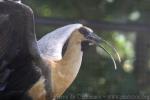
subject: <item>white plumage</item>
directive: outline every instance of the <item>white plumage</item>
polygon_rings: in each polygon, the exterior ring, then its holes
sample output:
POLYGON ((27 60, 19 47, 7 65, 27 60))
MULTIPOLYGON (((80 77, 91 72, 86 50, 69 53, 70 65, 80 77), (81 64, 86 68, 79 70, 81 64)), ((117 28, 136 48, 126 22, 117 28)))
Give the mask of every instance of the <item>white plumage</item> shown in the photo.
POLYGON ((43 37, 38 41, 38 45, 41 52, 44 57, 48 57, 50 59, 57 60, 61 60, 62 58, 62 54, 61 56, 63 45, 64 45, 66 41, 70 36, 74 30, 78 29, 84 25, 80 24, 69 24, 71 25, 67 25, 63 27, 57 29, 49 33, 43 37))

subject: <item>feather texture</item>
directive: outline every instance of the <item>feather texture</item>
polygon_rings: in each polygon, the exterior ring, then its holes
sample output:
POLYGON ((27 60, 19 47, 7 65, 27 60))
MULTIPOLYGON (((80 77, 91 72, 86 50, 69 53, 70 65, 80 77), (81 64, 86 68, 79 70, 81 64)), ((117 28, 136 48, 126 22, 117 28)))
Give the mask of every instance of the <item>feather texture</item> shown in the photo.
POLYGON ((63 46, 67 40, 71 35, 73 31, 80 28, 81 26, 82 28, 82 24, 69 24, 71 25, 67 25, 63 27, 57 29, 49 33, 43 37, 38 41, 38 45, 41 52, 43 56, 53 60, 61 60, 62 58, 62 50, 63 46))

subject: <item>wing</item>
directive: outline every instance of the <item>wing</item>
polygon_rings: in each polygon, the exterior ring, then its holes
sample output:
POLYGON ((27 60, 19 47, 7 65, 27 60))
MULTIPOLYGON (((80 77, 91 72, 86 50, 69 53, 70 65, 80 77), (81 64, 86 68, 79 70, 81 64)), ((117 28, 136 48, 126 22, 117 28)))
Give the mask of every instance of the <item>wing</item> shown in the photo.
MULTIPOLYGON (((46 69, 42 66, 46 66, 40 56, 40 53, 38 49, 34 32, 33 16, 32 11, 30 8, 22 4, 17 3, 9 1, 5 1, 7 2, 0 2, 0 100, 11 100, 10 98, 14 96, 15 95, 22 94, 26 93, 28 89, 32 87, 33 84, 39 79, 41 75, 40 70, 44 71, 46 69)), ((14 100, 20 100, 18 95, 18 97, 14 100)))

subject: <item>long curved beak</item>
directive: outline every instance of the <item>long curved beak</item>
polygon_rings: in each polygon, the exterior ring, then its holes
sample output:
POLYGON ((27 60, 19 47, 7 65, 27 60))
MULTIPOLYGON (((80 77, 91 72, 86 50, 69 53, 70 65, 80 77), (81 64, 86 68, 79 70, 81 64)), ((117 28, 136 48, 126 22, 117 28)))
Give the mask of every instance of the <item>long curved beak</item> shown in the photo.
POLYGON ((89 41, 96 45, 100 47, 106 52, 108 53, 113 61, 113 62, 116 70, 117 68, 116 63, 113 56, 109 53, 111 52, 109 52, 105 49, 101 43, 104 43, 113 50, 116 54, 118 58, 119 62, 121 62, 120 56, 119 55, 116 49, 109 43, 105 40, 101 38, 96 34, 95 33, 91 33, 86 36, 86 37, 88 40, 89 41))

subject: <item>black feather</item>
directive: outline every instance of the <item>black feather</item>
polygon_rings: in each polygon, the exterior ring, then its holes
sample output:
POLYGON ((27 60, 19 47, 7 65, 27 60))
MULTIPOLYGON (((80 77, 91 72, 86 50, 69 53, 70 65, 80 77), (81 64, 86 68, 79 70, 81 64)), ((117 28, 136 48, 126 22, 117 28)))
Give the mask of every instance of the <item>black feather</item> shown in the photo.
POLYGON ((0 70, 0 100, 31 100, 26 94, 26 93, 36 82, 39 78, 40 78, 41 74, 37 69, 41 69, 46 66, 44 63, 41 63, 42 61, 36 42, 34 32, 33 15, 31 9, 26 6, 22 4, 6 1, 8 2, 0 2, 0 16, 3 15, 8 15, 8 20, 0 19, 0 70))

